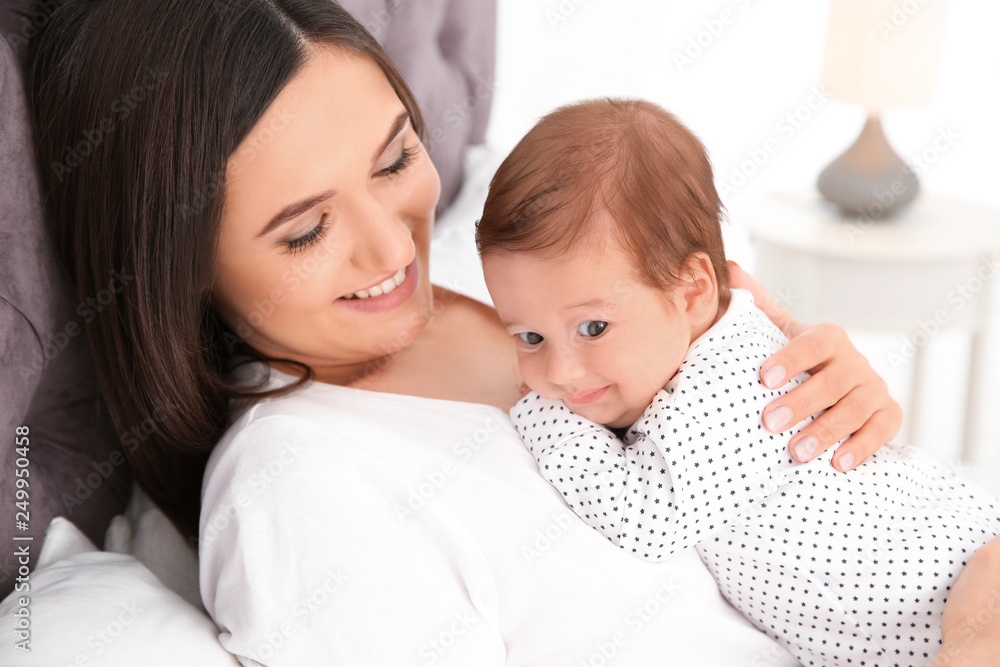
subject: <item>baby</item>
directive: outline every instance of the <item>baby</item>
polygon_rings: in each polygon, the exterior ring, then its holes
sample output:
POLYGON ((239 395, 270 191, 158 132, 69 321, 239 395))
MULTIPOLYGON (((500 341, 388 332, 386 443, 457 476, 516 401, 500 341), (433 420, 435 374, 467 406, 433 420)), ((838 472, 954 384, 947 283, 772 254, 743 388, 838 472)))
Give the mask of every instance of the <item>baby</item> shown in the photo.
POLYGON ((487 283, 503 325, 515 339, 522 377, 532 391, 511 409, 511 417, 544 476, 583 520, 637 557, 658 561, 694 544, 727 599, 763 631, 780 641, 805 665, 928 665, 939 650, 941 617, 948 590, 974 551, 1000 533, 1000 509, 995 499, 913 448, 888 444, 851 473, 839 473, 829 464, 833 449, 804 465, 790 459, 786 443, 808 420, 780 436, 763 429, 760 414, 769 402, 802 380, 771 391, 758 380, 762 362, 786 343, 786 338, 755 305, 748 291, 730 289, 720 226, 721 207, 704 147, 675 117, 651 103, 634 100, 596 100, 561 108, 541 120, 505 160, 493 180, 476 235, 487 283))

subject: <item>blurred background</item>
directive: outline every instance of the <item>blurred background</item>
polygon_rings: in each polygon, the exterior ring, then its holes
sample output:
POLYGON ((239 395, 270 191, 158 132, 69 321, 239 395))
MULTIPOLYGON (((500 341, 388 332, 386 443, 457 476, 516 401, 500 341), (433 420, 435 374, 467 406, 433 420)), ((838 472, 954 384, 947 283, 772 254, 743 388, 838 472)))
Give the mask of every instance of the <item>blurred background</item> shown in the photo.
MULTIPOLYGON (((638 96, 653 100, 676 114, 703 140, 712 158, 723 201, 731 213, 730 256, 753 269, 754 255, 740 211, 772 193, 797 193, 818 199, 815 180, 824 167, 854 142, 866 120, 865 108, 820 94, 829 2, 814 0, 713 0, 697 3, 649 0, 499 0, 498 65, 488 143, 506 153, 541 115, 564 103, 596 96, 638 96), (750 175, 737 175, 745 161, 767 144, 771 149, 750 175)), ((942 196, 991 207, 1000 217, 1000 168, 995 161, 1000 144, 1000 46, 995 29, 1000 23, 1000 4, 989 0, 952 0, 947 6, 933 98, 929 105, 886 109, 882 121, 890 145, 919 175, 923 196, 942 196)), ((854 326, 848 333, 887 381, 894 397, 916 416, 910 433, 904 430, 899 439, 919 444, 939 457, 960 464, 970 359, 970 337, 963 331, 940 331, 926 340, 918 402, 913 404, 912 363, 892 356, 917 329, 916 318, 911 331, 873 332, 854 326)), ((986 311, 992 330, 977 361, 982 373, 978 398, 982 416, 969 438, 974 456, 966 472, 1000 494, 1000 425, 993 416, 1000 400, 1000 289, 994 288, 986 311)), ((890 35, 941 0, 901 0, 891 4, 882 29, 890 35)), ((954 222, 944 217, 936 222, 945 238, 954 222)), ((891 286, 902 294, 913 287, 901 277, 891 286)))

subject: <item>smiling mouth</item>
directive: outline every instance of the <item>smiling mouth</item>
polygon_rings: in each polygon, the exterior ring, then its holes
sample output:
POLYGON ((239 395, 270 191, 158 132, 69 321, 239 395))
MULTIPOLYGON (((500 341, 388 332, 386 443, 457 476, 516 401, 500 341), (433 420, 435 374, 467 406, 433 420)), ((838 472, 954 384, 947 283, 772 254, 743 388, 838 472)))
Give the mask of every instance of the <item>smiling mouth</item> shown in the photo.
POLYGON ((406 275, 406 268, 404 267, 398 271, 393 276, 374 286, 350 294, 341 298, 345 300, 362 300, 391 293, 395 290, 405 281, 406 275))
POLYGON ((607 386, 598 389, 577 393, 566 397, 565 400, 570 403, 576 405, 585 405, 595 402, 604 396, 608 388, 607 386))

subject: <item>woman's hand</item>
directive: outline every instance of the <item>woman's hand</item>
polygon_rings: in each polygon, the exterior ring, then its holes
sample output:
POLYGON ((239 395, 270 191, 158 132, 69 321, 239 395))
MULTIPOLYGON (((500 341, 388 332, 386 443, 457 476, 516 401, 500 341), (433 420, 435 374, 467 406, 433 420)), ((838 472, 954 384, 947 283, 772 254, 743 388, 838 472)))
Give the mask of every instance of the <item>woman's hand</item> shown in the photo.
POLYGON ((826 409, 824 413, 799 432, 788 444, 792 457, 799 461, 808 461, 846 437, 851 436, 839 449, 833 460, 833 466, 843 472, 852 469, 897 434, 902 423, 902 409, 890 396, 885 381, 872 369, 868 361, 851 343, 843 328, 832 324, 806 325, 795 321, 782 306, 778 305, 757 281, 733 262, 728 262, 733 287, 751 291, 757 306, 791 339, 785 347, 765 361, 761 369, 761 381, 769 388, 777 388, 801 372, 808 371, 812 377, 769 405, 763 413, 764 426, 773 433, 784 431, 810 415, 826 409))

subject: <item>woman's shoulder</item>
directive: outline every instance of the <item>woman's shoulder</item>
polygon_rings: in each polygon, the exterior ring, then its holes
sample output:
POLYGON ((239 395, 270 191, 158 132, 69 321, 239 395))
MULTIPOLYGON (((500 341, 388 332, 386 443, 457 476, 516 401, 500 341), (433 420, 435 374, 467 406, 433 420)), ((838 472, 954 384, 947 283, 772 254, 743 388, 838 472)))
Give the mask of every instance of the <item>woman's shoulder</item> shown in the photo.
MULTIPOLYGON (((298 466, 301 459, 311 459, 320 455, 335 456, 340 452, 354 451, 352 447, 337 447, 338 443, 349 445, 355 442, 363 427, 347 408, 330 401, 323 401, 319 394, 321 388, 313 382, 287 395, 257 400, 252 403, 234 404, 230 424, 213 450, 204 474, 203 497, 210 488, 252 475, 255 470, 276 466, 275 461, 281 461, 285 467, 298 466), (325 445, 322 450, 315 449, 320 444, 325 445), (336 424, 336 428, 330 428, 331 421, 336 424)), ((280 386, 280 381, 272 377, 265 386, 270 389, 280 386)))
MULTIPOLYGON (((259 400, 234 408, 230 425, 212 452, 206 469, 203 496, 209 487, 250 474, 262 466, 273 465, 276 458, 288 460, 291 452, 295 454, 295 467, 324 466, 334 465, 345 468, 368 465, 367 459, 381 456, 380 452, 399 449, 412 450, 407 444, 410 440, 436 441, 466 423, 478 423, 491 416, 502 421, 504 412, 488 405, 347 387, 314 380, 287 394, 259 400)), ((295 381, 290 375, 271 369, 263 389, 279 388, 295 381)))

